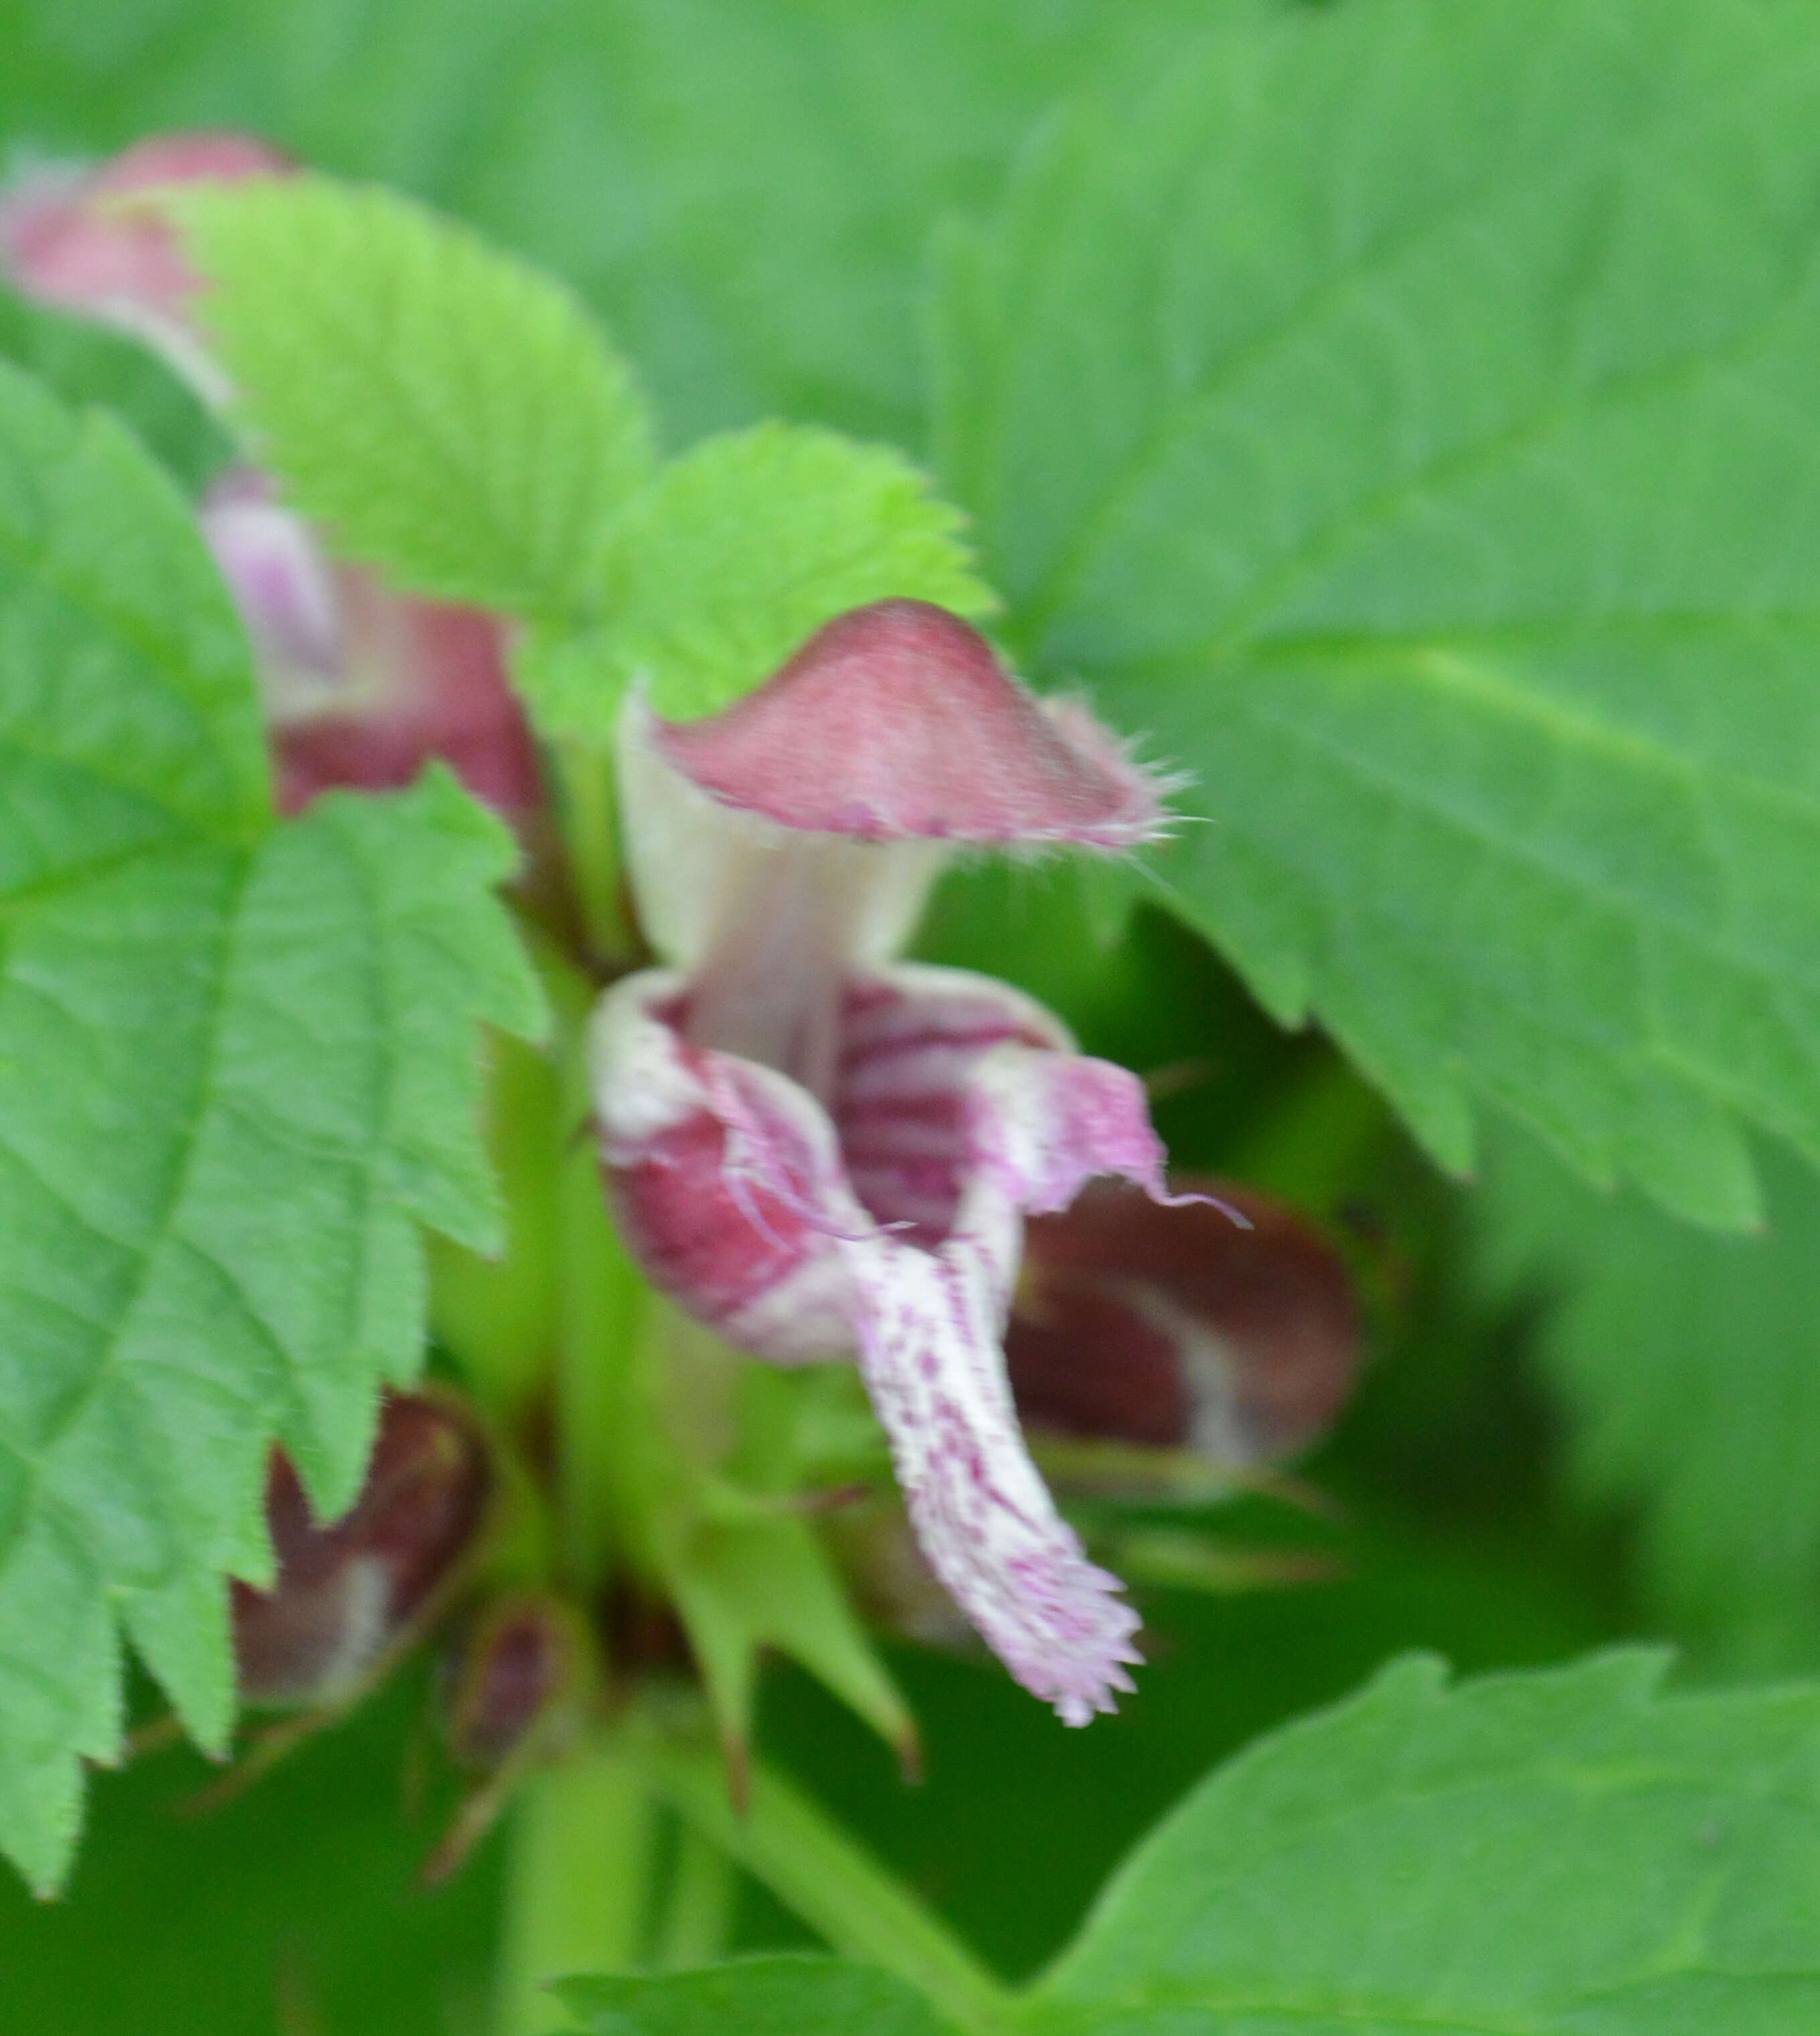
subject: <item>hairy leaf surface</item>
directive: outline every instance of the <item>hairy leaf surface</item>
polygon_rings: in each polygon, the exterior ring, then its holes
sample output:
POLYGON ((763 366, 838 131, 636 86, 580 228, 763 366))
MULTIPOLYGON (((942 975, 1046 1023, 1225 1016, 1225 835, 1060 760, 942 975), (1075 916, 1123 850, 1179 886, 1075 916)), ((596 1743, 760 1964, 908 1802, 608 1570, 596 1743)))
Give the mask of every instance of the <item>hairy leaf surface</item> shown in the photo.
POLYGON ((119 1741, 119 1628, 134 1638, 198 1739, 218 1747, 232 1715, 225 1573, 256 1576, 269 1566, 259 1508, 267 1444, 283 1440, 325 1513, 345 1506, 358 1486, 381 1380, 411 1376, 420 1359, 424 1314, 419 1223, 484 1245, 497 1219, 474 1122, 478 1090, 474 1020, 534 1027, 537 1001, 492 886, 513 859, 506 834, 442 772, 387 800, 333 797, 275 830, 247 653, 191 518, 172 484, 111 419, 75 417, 10 370, 0 369, 0 1844, 42 1887, 64 1871, 80 1811, 78 1757, 113 1758, 119 1741))

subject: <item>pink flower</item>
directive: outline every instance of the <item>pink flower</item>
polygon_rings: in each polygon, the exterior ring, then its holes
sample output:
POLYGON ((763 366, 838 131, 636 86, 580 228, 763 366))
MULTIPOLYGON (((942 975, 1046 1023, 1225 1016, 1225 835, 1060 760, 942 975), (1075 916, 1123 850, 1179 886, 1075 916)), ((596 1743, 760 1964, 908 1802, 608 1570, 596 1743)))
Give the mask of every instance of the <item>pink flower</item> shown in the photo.
POLYGON ((199 284, 160 195, 174 186, 285 174, 289 166, 278 152, 253 138, 232 133, 199 132, 151 138, 129 148, 95 169, 40 171, 0 198, 0 268, 17 287, 40 300, 117 327, 153 346, 209 401, 220 402, 226 386, 190 321, 189 306, 199 284))
POLYGON ((236 468, 217 479, 202 503, 201 526, 249 632, 277 775, 279 809, 295 813, 323 790, 341 785, 382 790, 409 784, 432 756, 448 761, 472 793, 508 816, 522 821, 544 803, 536 748, 506 673, 504 624, 480 609, 398 597, 371 570, 329 559, 309 524, 277 501, 269 483, 252 469, 236 468))
POLYGON ((623 720, 620 779, 631 874, 648 936, 669 967, 633 975, 606 993, 593 1021, 594 1087, 606 1179, 630 1246, 651 1280, 739 1348, 784 1364, 855 1356, 889 1439, 913 1525, 935 1574, 1013 1673, 1071 1724, 1083 1724, 1127 1688, 1137 1619, 1058 1514, 1022 1442, 1001 1347, 1028 1213, 1064 1210, 1091 1178, 1116 1174, 1164 1200, 1163 1154, 1134 1076, 1076 1053, 1060 1024, 1029 999, 987 977, 894 961, 950 844, 1072 843, 1120 849, 1156 836, 1165 822, 1157 786, 1080 707, 1040 702, 1000 669, 982 638, 954 616, 919 602, 885 601, 829 623, 766 686, 710 720, 676 726, 632 699, 623 720))
MULTIPOLYGON (((507 677, 504 623, 477 609, 400 596, 372 571, 330 560, 312 526, 281 504, 266 477, 245 467, 221 477, 202 507, 202 525, 251 637, 278 772, 280 809, 293 813, 330 786, 389 789, 410 782, 432 756, 448 761, 475 795, 520 823, 544 803, 535 748, 507 677)), ((154 348, 207 403, 226 405, 232 391, 190 315, 199 284, 163 197, 176 185, 285 174, 285 160, 262 142, 240 134, 198 133, 149 138, 91 171, 39 172, 0 198, 0 272, 36 300, 119 328, 154 348)))

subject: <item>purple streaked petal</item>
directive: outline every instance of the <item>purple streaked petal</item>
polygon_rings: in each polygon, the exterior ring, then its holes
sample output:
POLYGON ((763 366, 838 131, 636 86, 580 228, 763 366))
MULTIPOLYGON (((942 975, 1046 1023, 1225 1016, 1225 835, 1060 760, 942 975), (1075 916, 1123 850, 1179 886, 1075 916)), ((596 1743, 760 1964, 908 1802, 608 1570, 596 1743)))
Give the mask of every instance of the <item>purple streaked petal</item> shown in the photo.
POLYGON ((1027 1206, 1051 1206, 1093 1174, 1115 1171, 1161 1193, 1160 1155, 1135 1077, 1067 1050, 1067 1035, 1040 1008, 989 979, 940 969, 900 968, 847 985, 834 1114, 776 1072, 689 1043, 692 979, 660 971, 629 978, 605 997, 594 1020, 593 1074, 603 1165, 629 1246, 652 1281, 738 1346, 782 1362, 855 1353, 890 1445, 912 1522, 935 1573, 1012 1672, 1072 1724, 1084 1723, 1127 1687, 1137 1622, 1113 1578, 1088 1562, 1029 1458, 1019 1431, 1000 1345, 1027 1206))
POLYGON ((685 1041, 689 987, 682 975, 652 970, 626 978, 602 997, 592 1024, 590 1062, 603 1175, 626 1245, 651 1281, 738 1347, 783 1363, 852 1355, 855 1347, 849 1273, 834 1244, 871 1227, 845 1182, 833 1125, 812 1095, 772 1071, 731 1055, 701 1050, 685 1041))
POLYGON ((827 624, 765 684, 712 718, 686 724, 656 722, 652 740, 671 764, 717 802, 793 829, 872 843, 1067 843, 1123 850, 1158 837, 1166 825, 1162 786, 1077 703, 1043 703, 1002 668, 984 637, 959 618, 927 603, 897 598, 853 610, 827 624))
POLYGON ((1147 1099, 1142 1081, 1129 1071, 1103 1060, 1006 1046, 993 1049, 975 1072, 971 1088, 972 1133, 978 1164, 993 1171, 1024 1210, 1036 1215, 1065 1209, 1089 1180, 1115 1174, 1139 1186, 1159 1202, 1169 1199, 1164 1178, 1166 1152, 1150 1122, 1147 1099))
POLYGON ((950 1231, 978 1155, 972 1081, 985 1054, 1008 1044, 1069 1055, 1073 1043, 1059 1021, 1032 1000, 1002 983, 967 971, 908 964, 848 980, 844 997, 840 1055, 833 1106, 849 1178, 865 1207, 882 1223, 908 1223, 916 1242, 935 1244, 950 1231))

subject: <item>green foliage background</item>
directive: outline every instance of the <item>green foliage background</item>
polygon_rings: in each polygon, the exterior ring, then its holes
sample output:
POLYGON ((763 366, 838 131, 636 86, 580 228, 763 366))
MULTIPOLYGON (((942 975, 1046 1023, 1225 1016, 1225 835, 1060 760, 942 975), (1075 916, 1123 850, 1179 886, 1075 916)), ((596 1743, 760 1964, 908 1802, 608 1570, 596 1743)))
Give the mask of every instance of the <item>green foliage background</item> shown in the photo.
MULTIPOLYGON (((978 526, 1020 651, 1195 764, 1222 828, 1196 830, 1161 876, 1244 979, 1167 912, 1044 869, 961 876, 938 899, 924 951, 1025 982, 1101 1050, 1140 1069, 1205 1060, 1210 1077, 1158 1111, 1178 1160, 1229 1167, 1355 1223, 1385 1295, 1376 1358, 1355 1410, 1310 1472, 1346 1502, 1341 1582, 1222 1602, 1163 1593, 1146 1604, 1154 1671, 1120 1717, 1067 1736, 994 1670, 904 1650, 892 1664, 925 1724, 930 1780, 907 1795, 881 1751, 803 1677, 772 1679, 764 1729, 780 1757, 1010 1975, 1054 1955, 1118 1858, 1216 1761, 1419 1647, 1470 1671, 1550 1663, 1629 1635, 1680 1642, 1694 1681, 1820 1660, 1820 1269, 1811 1166, 1763 1130, 1811 1150, 1813 718, 1806 527, 1777 516, 1813 470, 1812 161, 1801 141, 1820 88, 1819 51, 1798 7, 1639 2, 1627 35, 1596 9, 1504 6, 1461 60, 1426 8, 1387 0, 887 4, 887 0, 14 0, 0 17, 0 134, 44 153, 98 154, 154 130, 211 124, 255 129, 321 169, 395 183, 550 268, 609 322, 649 386, 666 454, 766 415, 882 436, 933 458, 978 526), (1312 1009, 1450 1163, 1479 1152, 1480 1186, 1450 1186, 1322 1035, 1278 1033, 1252 998, 1289 1019, 1312 1009), (1437 960, 1465 951, 1508 1026, 1460 1021, 1437 960), (1579 1005, 1547 974, 1565 926, 1601 998, 1579 1005), (1311 129, 1335 138, 1350 214, 1297 153, 1311 129), (1444 96, 1451 189, 1410 139, 1444 96), (1573 539, 1602 505, 1629 505, 1621 555, 1573 539), (1447 401, 1400 435, 1395 392, 1407 374, 1447 401), (1769 985, 1774 1036, 1725 972, 1769 985), (1218 550, 1218 600, 1182 532, 1218 550), (1614 1197, 1564 1168, 1642 1179, 1614 1197), (1320 570, 1289 590, 1282 561, 1301 546, 1320 570), (1352 549, 1373 486, 1398 495, 1352 549), (1256 193, 1236 219, 1206 194, 1256 193)), ((483 2027, 500 1868, 496 1842, 442 1895, 406 1891, 426 1832, 398 1824, 394 1796, 418 1691, 406 1684, 212 1819, 178 1822, 173 1766, 103 1778, 70 1900, 47 1912, 0 1881, 0 2023, 85 2030, 246 2030, 410 2036, 483 2027)), ((0 306, 0 348, 73 394, 120 386, 66 330, 0 306)), ((211 454, 158 383, 114 399, 192 484, 211 454)), ((1089 1947, 1053 1985, 1130 2032, 1154 2030, 1089 1947)), ((1686 1728, 1736 1747, 1809 1729, 1754 1697, 1686 1728)), ((750 1949, 801 1941, 791 1920, 748 1890, 740 1940, 750 1949)), ((1560 1736, 1633 1699, 1596 1680, 1570 1687, 1560 1736)), ((1406 1668, 1361 1702, 1459 1706, 1406 1668)), ((1283 1531, 1262 1506, 1221 1517, 1236 1539, 1283 1531)), ((1740 2015, 1712 1996, 1640 2011, 1740 2015)), ((1750 2027, 1803 2027, 1793 1994, 1750 2027)))

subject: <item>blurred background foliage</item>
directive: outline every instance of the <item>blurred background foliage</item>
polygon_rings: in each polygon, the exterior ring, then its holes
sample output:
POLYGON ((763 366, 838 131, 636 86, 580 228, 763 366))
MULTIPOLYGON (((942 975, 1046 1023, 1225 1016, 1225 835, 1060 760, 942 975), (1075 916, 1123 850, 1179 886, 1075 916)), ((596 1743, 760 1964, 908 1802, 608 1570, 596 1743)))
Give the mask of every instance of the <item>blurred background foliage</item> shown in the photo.
MULTIPOLYGON (((1763 1153, 1771 1225, 1753 1239, 1695 1233, 1635 1197, 1592 1193, 1513 1133, 1494 1137, 1478 1186, 1443 1183, 1320 1038, 1278 1034, 1206 946, 1152 903, 1123 912, 1065 869, 962 871, 938 899, 923 952, 1018 980, 1074 1024, 1086 1047, 1159 1076, 1158 1120, 1178 1163, 1230 1171, 1300 1200, 1349 1235, 1374 1316, 1372 1361, 1350 1415, 1305 1474, 1335 1502, 1331 1519, 1257 1497, 1221 1514, 1233 1541, 1308 1540, 1339 1566, 1334 1581, 1249 1595, 1147 1594, 1150 1673, 1121 1716, 1070 1735, 993 1668, 901 1649, 893 1662, 925 1725, 928 1781, 906 1793, 881 1749, 802 1676, 780 1672, 768 1688, 764 1733, 777 1756, 862 1831, 1009 1974, 1030 1971, 1058 1944, 1119 1854, 1196 1775, 1264 1728, 1341 1694, 1398 1649, 1432 1646, 1466 1669, 1550 1661, 1626 1634, 1673 1638, 1692 1676, 1811 1666, 1820 1651, 1820 1367, 1815 1182, 1796 1160, 1763 1153)), ((0 138, 16 158, 98 155, 150 130, 214 124, 253 130, 325 168, 399 183, 565 275, 605 315, 650 379, 670 443, 771 413, 927 447, 919 305, 929 236, 946 214, 991 198, 1021 141, 1055 100, 1085 86, 1116 108, 1151 85, 1210 14, 1209 0, 1107 7, 1070 0, 6 0, 0 12, 0 138)), ((401 1815, 426 1692, 409 1677, 238 1801, 198 1820, 172 1814, 204 1771, 184 1755, 101 1779, 70 1897, 43 1910, 0 1880, 0 2027, 126 2032, 271 2030, 289 2036, 424 2036, 483 2027, 498 1899, 498 1838, 433 1897, 414 1886, 433 1828, 401 1815)), ((739 1934, 746 1945, 796 1941, 790 1920, 749 1890, 739 1934)))

